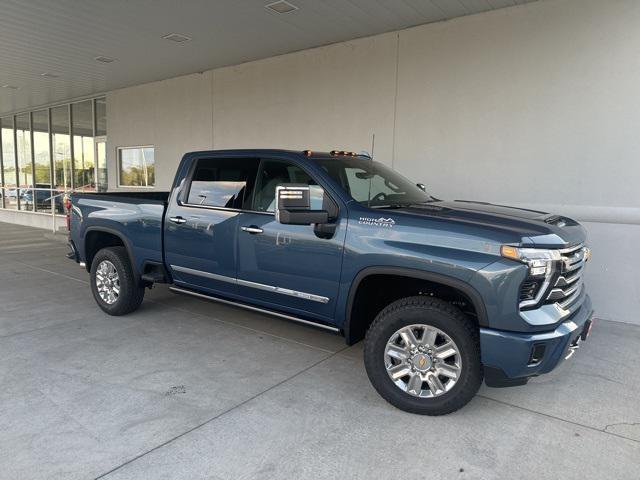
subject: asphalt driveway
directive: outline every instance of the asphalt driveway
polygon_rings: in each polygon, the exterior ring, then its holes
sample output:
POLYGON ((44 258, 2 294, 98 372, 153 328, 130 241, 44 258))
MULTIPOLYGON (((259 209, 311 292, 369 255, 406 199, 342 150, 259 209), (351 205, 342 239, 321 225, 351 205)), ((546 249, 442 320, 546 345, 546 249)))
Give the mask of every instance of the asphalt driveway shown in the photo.
POLYGON ((363 367, 361 344, 347 349, 341 337, 289 322, 175 294, 163 287, 153 288, 140 310, 126 317, 108 317, 93 303, 86 272, 64 257, 64 244, 45 238, 42 230, 0 223, 0 479, 196 479, 347 478, 514 479, 640 479, 640 327, 616 322, 599 321, 590 340, 561 368, 524 386, 507 389, 483 389, 465 409, 446 417, 423 417, 404 413, 388 405, 370 386, 363 367))

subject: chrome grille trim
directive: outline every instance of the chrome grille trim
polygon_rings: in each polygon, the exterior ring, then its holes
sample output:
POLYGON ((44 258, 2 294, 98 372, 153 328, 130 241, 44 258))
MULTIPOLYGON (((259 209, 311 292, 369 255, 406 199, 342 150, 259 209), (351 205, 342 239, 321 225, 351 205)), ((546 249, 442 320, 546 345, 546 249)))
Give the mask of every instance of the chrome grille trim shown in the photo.
POLYGON ((559 250, 563 259, 559 262, 560 270, 560 274, 554 283, 546 298, 548 303, 557 303, 559 307, 564 309, 571 305, 580 295, 583 285, 583 275, 585 263, 585 249, 583 243, 576 246, 559 250))
POLYGON ((562 302, 558 303, 558 306, 563 309, 565 309, 571 305, 580 295, 582 292, 582 285, 583 287, 582 283, 577 290, 570 296, 567 298, 562 302))
POLYGON ((575 275, 573 276, 568 278, 564 276, 560 276, 556 282, 556 286, 561 287, 567 286, 575 282, 581 278, 581 276, 579 275, 575 275))

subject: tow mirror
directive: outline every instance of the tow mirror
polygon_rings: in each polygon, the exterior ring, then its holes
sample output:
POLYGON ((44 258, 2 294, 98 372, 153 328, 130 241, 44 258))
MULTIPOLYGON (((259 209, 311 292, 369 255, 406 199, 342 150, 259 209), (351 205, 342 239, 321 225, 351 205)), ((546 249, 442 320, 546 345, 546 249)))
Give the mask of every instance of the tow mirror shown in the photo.
POLYGON ((311 210, 312 204, 319 203, 321 206, 324 193, 321 187, 315 185, 297 184, 283 184, 276 187, 276 197, 277 201, 276 216, 276 221, 283 224, 302 225, 321 224, 325 224, 329 222, 329 213, 325 210, 311 210))

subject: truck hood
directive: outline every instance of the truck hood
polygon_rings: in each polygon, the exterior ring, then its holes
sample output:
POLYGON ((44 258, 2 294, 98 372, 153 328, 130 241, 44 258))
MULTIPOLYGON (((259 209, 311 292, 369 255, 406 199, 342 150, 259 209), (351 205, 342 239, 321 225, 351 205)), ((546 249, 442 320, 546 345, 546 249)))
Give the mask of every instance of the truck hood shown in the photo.
POLYGON ((586 233, 583 227, 574 220, 563 216, 550 214, 545 212, 474 201, 457 200, 453 201, 437 201, 421 205, 417 205, 394 210, 416 217, 425 217, 463 224, 502 233, 509 242, 517 243, 523 246, 529 246, 549 248, 563 248, 585 242, 586 238, 586 233))

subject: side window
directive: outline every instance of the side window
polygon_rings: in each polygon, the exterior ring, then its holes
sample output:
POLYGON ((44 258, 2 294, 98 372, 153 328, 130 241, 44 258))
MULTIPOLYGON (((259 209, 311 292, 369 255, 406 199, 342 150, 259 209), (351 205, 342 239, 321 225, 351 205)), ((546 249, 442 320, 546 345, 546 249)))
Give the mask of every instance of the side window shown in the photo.
POLYGON ((242 209, 246 199, 250 199, 253 178, 257 169, 258 159, 233 158, 212 158, 208 159, 199 159, 194 170, 188 192, 187 203, 195 205, 211 206, 242 209))
MULTIPOLYGON (((295 183, 311 185, 317 185, 315 181, 302 169, 286 161, 272 160, 263 160, 257 176, 253 209, 256 211, 271 212, 275 212, 275 190, 277 185, 287 183, 295 183)), ((322 209, 323 195, 314 193, 313 188, 311 193, 312 209, 322 209)), ((320 190, 318 186, 316 191, 320 190)))

